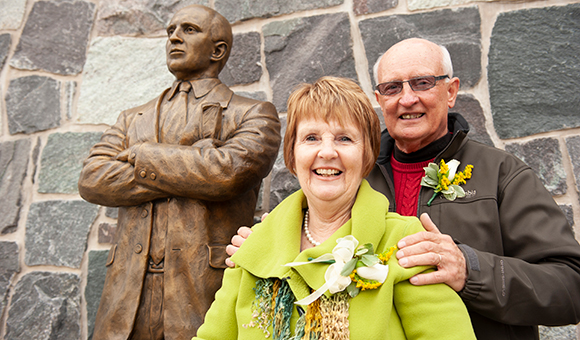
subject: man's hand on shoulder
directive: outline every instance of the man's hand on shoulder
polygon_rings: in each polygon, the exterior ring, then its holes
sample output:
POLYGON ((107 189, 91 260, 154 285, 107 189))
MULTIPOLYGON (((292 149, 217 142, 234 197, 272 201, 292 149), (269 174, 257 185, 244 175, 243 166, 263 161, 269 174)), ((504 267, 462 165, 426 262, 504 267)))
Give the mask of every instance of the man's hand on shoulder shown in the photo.
MULTIPOLYGON (((226 252, 230 257, 233 256, 252 232, 252 230, 245 226, 243 226, 238 229, 237 234, 232 237, 231 243, 226 248, 226 252)), ((225 261, 226 265, 230 267, 234 267, 235 265, 228 257, 225 261)), ((261 217, 261 222, 265 219, 268 214, 266 211, 261 217)))
MULTIPOLYGON (((237 234, 232 237, 231 243, 226 248, 226 252, 230 257, 233 256, 252 232, 251 228, 243 226, 238 229, 237 234)), ((225 261, 229 267, 234 267, 235 265, 228 257, 225 261)))
POLYGON ((449 235, 442 234, 426 213, 420 216, 421 223, 427 231, 414 234, 405 237, 399 241, 398 246, 399 250, 396 255, 402 267, 408 268, 420 265, 432 265, 437 267, 436 271, 425 274, 419 274, 412 277, 409 281, 414 285, 421 285, 439 283, 445 283, 458 292, 464 288, 467 275, 467 271, 466 262, 463 254, 449 235))

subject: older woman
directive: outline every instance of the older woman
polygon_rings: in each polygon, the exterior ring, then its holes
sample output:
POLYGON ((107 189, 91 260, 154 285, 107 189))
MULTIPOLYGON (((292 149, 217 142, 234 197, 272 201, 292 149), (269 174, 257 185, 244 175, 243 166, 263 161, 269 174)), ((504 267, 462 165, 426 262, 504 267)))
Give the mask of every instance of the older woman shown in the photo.
POLYGON ((298 177, 301 189, 280 203, 253 232, 232 259, 237 266, 226 270, 222 287, 197 334, 200 339, 261 339, 271 336, 275 339, 475 339, 466 309, 457 294, 446 285, 412 286, 407 279, 431 267, 403 269, 391 255, 402 237, 423 230, 417 218, 404 217, 388 212, 388 202, 383 195, 373 190, 363 178, 369 173, 378 155, 380 128, 377 116, 364 92, 351 80, 324 76, 312 85, 303 85, 292 93, 288 101, 288 123, 284 143, 284 155, 287 168, 298 177))

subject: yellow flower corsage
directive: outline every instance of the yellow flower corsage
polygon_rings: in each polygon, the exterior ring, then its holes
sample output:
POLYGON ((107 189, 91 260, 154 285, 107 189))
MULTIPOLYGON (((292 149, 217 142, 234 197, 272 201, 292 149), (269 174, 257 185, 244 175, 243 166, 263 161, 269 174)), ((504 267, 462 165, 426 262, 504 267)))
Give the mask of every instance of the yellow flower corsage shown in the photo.
POLYGON ((442 193, 445 198, 453 202, 457 198, 465 197, 465 192, 459 184, 466 184, 466 180, 471 178, 472 175, 473 165, 467 165, 463 172, 457 172, 460 162, 454 159, 447 163, 442 159, 439 167, 434 163, 429 163, 427 167, 424 168, 425 174, 421 181, 421 185, 432 188, 435 190, 433 195, 427 204, 429 206, 438 194, 442 193))

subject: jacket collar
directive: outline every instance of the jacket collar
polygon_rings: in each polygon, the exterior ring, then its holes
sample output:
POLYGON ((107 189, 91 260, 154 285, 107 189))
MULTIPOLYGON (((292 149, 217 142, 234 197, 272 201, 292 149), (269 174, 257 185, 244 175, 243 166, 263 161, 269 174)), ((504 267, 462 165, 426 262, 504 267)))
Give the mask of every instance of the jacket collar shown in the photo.
MULTIPOLYGON (((139 115, 134 116, 140 118, 135 120, 132 126, 134 130, 132 134, 136 138, 136 142, 152 141, 159 142, 159 117, 162 105, 165 98, 171 98, 175 93, 179 85, 180 81, 175 81, 171 87, 166 89, 158 98, 138 108, 139 115)), ((227 108, 233 96, 233 92, 217 78, 209 78, 191 82, 192 88, 196 96, 204 96, 202 99, 204 103, 218 103, 223 109, 227 108)))
MULTIPOLYGON (((437 162, 442 158, 444 159, 449 157, 446 155, 453 155, 461 145, 466 136, 469 131, 469 126, 466 120, 458 113, 448 113, 448 128, 453 134, 453 138, 444 150, 440 154, 436 156, 435 161, 437 162)), ((383 165, 389 163, 395 146, 395 140, 391 137, 386 129, 381 132, 381 140, 380 153, 376 163, 383 165)))
MULTIPOLYGON (((206 101, 217 102, 223 107, 227 107, 230 100, 233 94, 233 92, 220 82, 220 80, 216 78, 207 78, 192 81, 188 81, 191 85, 193 94, 196 99, 206 96, 211 91, 210 98, 206 99, 206 101), (215 87, 217 91, 212 91, 215 87)), ((167 100, 172 100, 176 93, 179 87, 179 84, 183 81, 177 80, 172 84, 167 95, 167 100)))
POLYGON ((232 257, 232 261, 255 276, 263 278, 275 277, 280 278, 290 278, 289 283, 297 298, 301 299, 310 294, 310 288, 318 290, 324 283, 324 275, 328 267, 328 264, 309 264, 292 268, 283 265, 290 262, 307 262, 309 258, 316 258, 327 253, 331 253, 336 244, 337 239, 352 234, 359 242, 359 246, 370 242, 377 248, 385 232, 385 215, 388 210, 388 202, 383 195, 373 190, 365 179, 359 188, 356 199, 351 212, 351 219, 341 227, 328 239, 319 246, 308 249, 300 253, 300 245, 302 229, 303 211, 307 206, 307 202, 302 190, 297 191, 282 202, 269 214, 263 222, 254 226, 253 232, 236 254, 232 257))

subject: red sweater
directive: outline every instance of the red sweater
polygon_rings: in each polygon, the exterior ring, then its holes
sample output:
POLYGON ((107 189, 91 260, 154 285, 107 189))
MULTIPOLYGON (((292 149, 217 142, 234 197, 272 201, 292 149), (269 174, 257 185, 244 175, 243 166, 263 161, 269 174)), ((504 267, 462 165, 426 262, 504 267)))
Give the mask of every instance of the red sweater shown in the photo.
POLYGON ((395 190, 396 212, 404 216, 417 216, 418 202, 418 198, 421 187, 420 184, 422 178, 425 174, 424 167, 434 160, 428 160, 423 162, 413 163, 403 163, 396 161, 392 155, 391 157, 391 165, 393 172, 393 177, 395 190))

